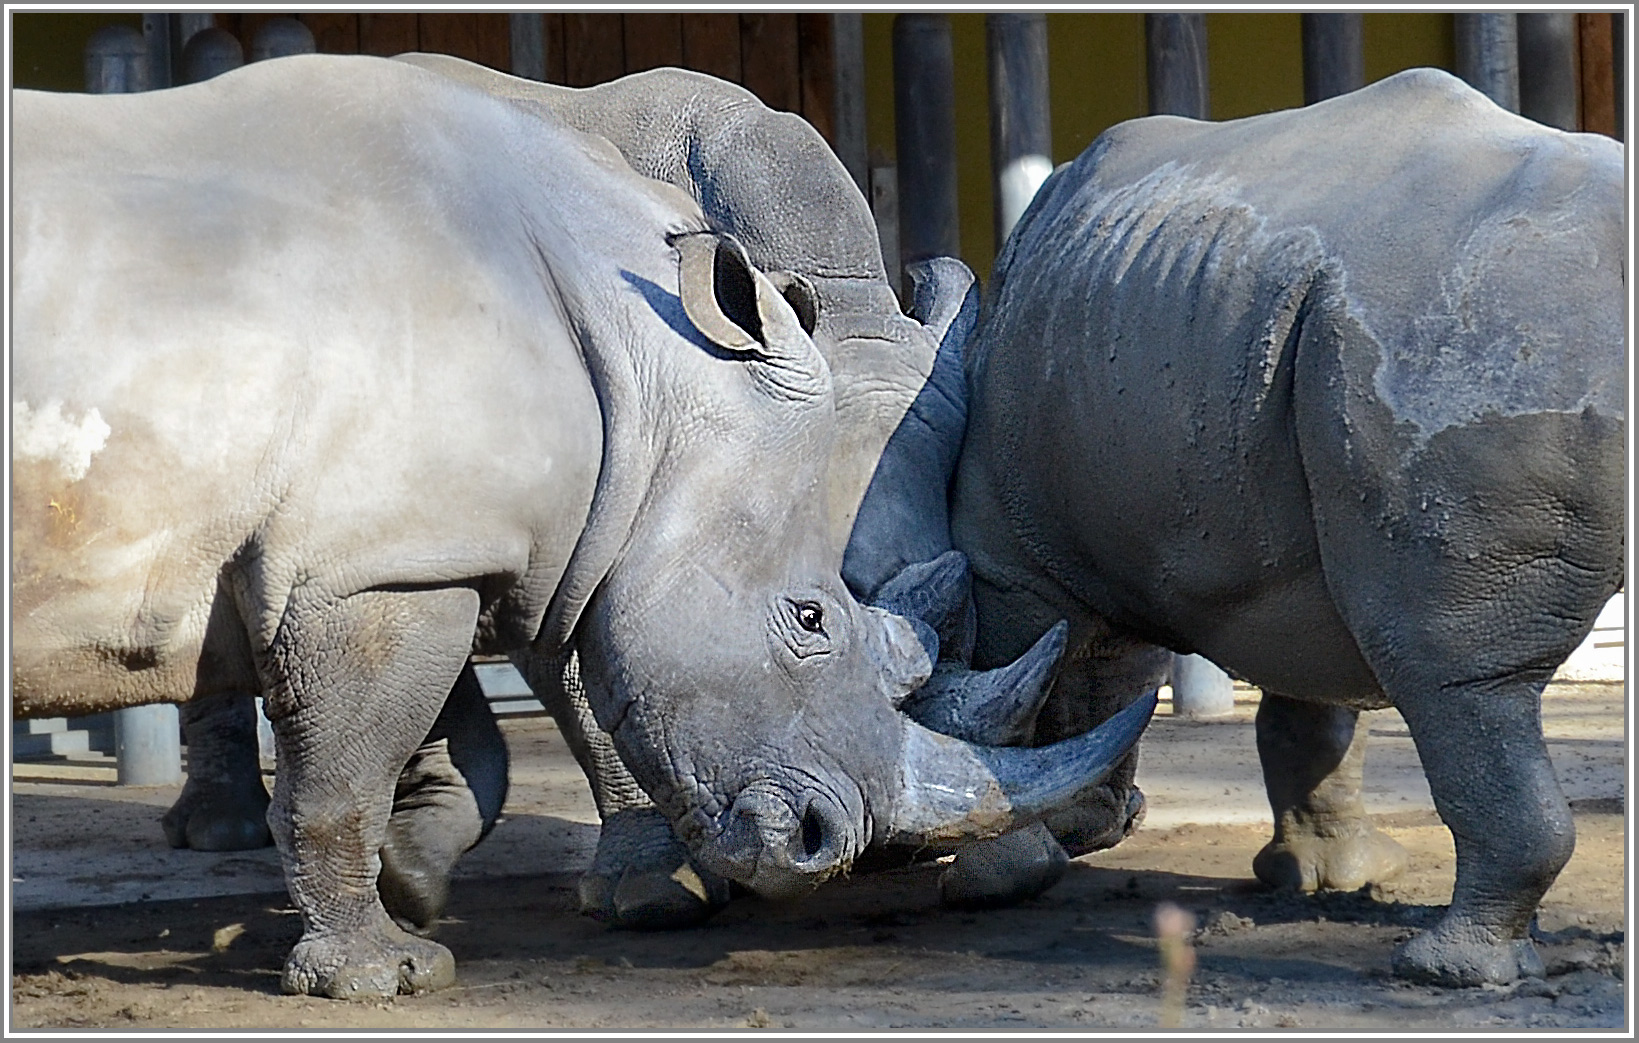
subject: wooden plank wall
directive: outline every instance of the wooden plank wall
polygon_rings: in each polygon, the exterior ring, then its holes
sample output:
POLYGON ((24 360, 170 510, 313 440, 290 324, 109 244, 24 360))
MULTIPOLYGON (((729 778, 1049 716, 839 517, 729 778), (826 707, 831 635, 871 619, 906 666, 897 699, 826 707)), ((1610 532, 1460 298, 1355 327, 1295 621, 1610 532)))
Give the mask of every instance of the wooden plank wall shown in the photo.
POLYGON ((1615 70, 1615 43, 1620 37, 1619 15, 1600 13, 1584 13, 1578 15, 1579 112, 1580 128, 1584 131, 1601 133, 1613 137, 1619 136, 1616 101, 1615 70))
MULTIPOLYGON (((548 11, 542 15, 547 81, 578 87, 590 86, 653 67, 676 66, 704 72, 745 86, 772 108, 799 113, 830 142, 834 134, 834 68, 831 16, 825 13, 713 13, 703 12, 577 13, 548 11)), ((502 13, 324 13, 297 14, 314 34, 319 52, 390 55, 411 51, 448 53, 503 71, 511 70, 509 15, 502 13)), ((258 28, 275 13, 217 14, 217 23, 249 46, 258 28)))
POLYGON ((830 142, 834 134, 834 57, 830 14, 818 13, 547 13, 543 15, 544 48, 548 81, 578 87, 594 85, 625 74, 662 66, 677 66, 703 72, 744 85, 772 108, 799 113, 830 142))

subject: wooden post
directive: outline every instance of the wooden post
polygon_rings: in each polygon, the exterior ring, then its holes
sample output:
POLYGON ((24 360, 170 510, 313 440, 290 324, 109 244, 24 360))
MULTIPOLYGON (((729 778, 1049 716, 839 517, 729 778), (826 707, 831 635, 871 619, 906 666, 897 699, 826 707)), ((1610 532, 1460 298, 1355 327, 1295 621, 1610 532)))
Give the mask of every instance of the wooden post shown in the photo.
MULTIPOLYGON (((1210 113, 1205 19, 1203 14, 1168 14, 1145 15, 1148 93, 1151 114, 1168 114, 1206 120, 1210 113)), ((1198 656, 1174 656, 1172 683, 1174 715, 1197 717, 1221 716, 1232 709, 1232 681, 1211 662, 1198 656)))
POLYGON ((857 12, 838 12, 833 14, 834 105, 835 151, 862 193, 870 198, 870 176, 867 153, 865 72, 862 15, 857 12))
POLYGON ((547 77, 544 26, 544 15, 539 12, 529 13, 513 13, 509 15, 511 68, 513 75, 538 81, 545 81, 547 77))
POLYGON ((1582 131, 1599 133, 1614 137, 1618 136, 1615 83, 1616 65, 1613 46, 1613 24, 1616 16, 1601 12, 1578 15, 1579 127, 1582 131))
POLYGON ((954 65, 950 24, 947 14, 897 14, 893 26, 893 44, 900 246, 899 268, 890 274, 890 282, 899 288, 904 264, 935 256, 960 256, 954 113, 954 65))
POLYGON ((1149 110, 1151 114, 1170 114, 1199 119, 1210 118, 1205 18, 1204 14, 1145 14, 1145 24, 1149 110))
POLYGON ((994 194, 995 243, 998 254, 1010 232, 1052 170, 1047 40, 1045 13, 993 13, 986 16, 987 51, 990 95, 991 156, 994 194))
POLYGON ((1519 114, 1537 122, 1566 131, 1579 131, 1578 78, 1577 57, 1578 45, 1577 14, 1569 12, 1522 12, 1517 15, 1519 98, 1519 114))
POLYGON ((1518 38, 1516 18, 1513 13, 1454 13, 1456 74, 1501 107, 1511 112, 1519 112, 1518 38))
POLYGON ((215 25, 215 14, 188 11, 181 13, 143 13, 143 34, 147 42, 149 62, 149 89, 167 88, 183 82, 182 58, 185 46, 195 33, 215 25))
POLYGON ((1364 86, 1363 17, 1360 13, 1303 13, 1301 17, 1304 95, 1306 105, 1351 92, 1364 86))

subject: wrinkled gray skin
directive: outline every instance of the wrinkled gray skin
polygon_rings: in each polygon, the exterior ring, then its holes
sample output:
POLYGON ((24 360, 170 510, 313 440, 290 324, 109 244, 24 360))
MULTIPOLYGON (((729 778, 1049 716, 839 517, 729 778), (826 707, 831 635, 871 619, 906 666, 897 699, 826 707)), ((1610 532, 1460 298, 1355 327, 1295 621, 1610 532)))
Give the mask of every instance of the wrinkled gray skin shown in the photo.
MULTIPOLYGON (((404 775, 448 777, 448 749, 423 747, 471 653, 508 652, 526 663, 576 654, 593 715, 641 786, 707 867, 768 894, 794 894, 843 869, 871 842, 997 836, 1101 778, 1137 735, 1132 728, 1047 751, 991 749, 930 733, 894 708, 928 679, 932 663, 911 621, 857 602, 843 585, 828 471, 844 403, 814 340, 825 297, 798 274, 762 271, 677 188, 639 176, 607 141, 410 64, 360 57, 296 56, 170 91, 114 96, 14 95, 13 688, 18 716, 79 714, 150 702, 260 692, 275 728, 280 766, 268 818, 305 931, 283 969, 286 990, 347 997, 429 989, 454 980, 450 952, 395 925, 376 892, 378 872, 404 775)), ((402 879, 438 870, 432 860, 398 867, 402 879)))
MULTIPOLYGON (((1582 640, 1624 573, 1623 149, 1607 138, 1556 132, 1505 112, 1448 74, 1417 69, 1324 104, 1219 125, 1161 116, 1116 126, 1048 181, 1007 244, 965 360, 973 398, 952 492, 949 541, 972 559, 978 626, 975 664, 1007 661, 1057 618, 1069 618, 1073 650, 1088 634, 1096 652, 1075 685, 1062 678, 1037 720, 1037 742, 1073 729, 1088 706, 1155 672, 1155 646, 1202 654, 1264 690, 1256 732, 1276 830, 1254 867, 1271 885, 1352 888, 1398 870, 1404 854, 1365 820, 1357 711, 1394 705, 1406 720, 1458 855, 1453 900, 1442 921, 1395 951, 1397 974, 1459 986, 1542 974, 1528 931, 1538 902, 1573 850, 1573 823, 1540 735, 1539 697, 1551 673, 1582 640)), ((878 479, 863 508, 844 572, 862 586, 942 547, 944 519, 935 512, 909 538, 896 506, 903 484, 878 479)), ((907 438, 889 468, 922 472, 939 491, 947 474, 927 465, 940 448, 907 438)))
MULTIPOLYGON (((682 70, 658 70, 579 91, 501 75, 481 66, 440 55, 403 55, 400 59, 467 83, 530 111, 547 110, 574 126, 606 137, 636 171, 677 186, 698 201, 710 225, 735 234, 759 266, 798 273, 814 287, 820 302, 813 338, 830 367, 837 389, 839 431, 831 462, 829 512, 836 540, 845 540, 884 445, 913 403, 928 409, 923 393, 942 336, 965 336, 978 309, 970 273, 953 261, 940 279, 924 274, 912 316, 902 315, 883 268, 873 219, 850 177, 820 136, 800 118, 772 111, 741 87, 682 70)), ((679 840, 622 762, 611 740, 593 721, 583 678, 571 658, 518 665, 554 716, 590 780, 604 826, 593 865, 580 882, 582 911, 615 927, 666 928, 697 924, 726 903, 728 883, 679 840)), ((923 602, 855 587, 854 593, 913 621, 925 647, 940 649, 935 683, 921 690, 906 708, 911 718, 938 731, 985 745, 1014 745, 1006 720, 989 729, 952 719, 960 702, 963 718, 974 718, 971 708, 1040 696, 1040 678, 1055 665, 1061 646, 1045 648, 1015 664, 1012 693, 964 669, 971 642, 923 622, 923 602), (965 685, 972 696, 953 700, 948 687, 965 685)), ((961 858, 947 877, 947 893, 963 891, 967 865, 961 858)), ((1130 783, 1131 759, 1115 770, 1130 783)), ((718 726, 736 728, 731 707, 718 726)), ((924 836, 908 850, 932 850, 924 836)), ((957 598, 966 607, 965 574, 957 598)))

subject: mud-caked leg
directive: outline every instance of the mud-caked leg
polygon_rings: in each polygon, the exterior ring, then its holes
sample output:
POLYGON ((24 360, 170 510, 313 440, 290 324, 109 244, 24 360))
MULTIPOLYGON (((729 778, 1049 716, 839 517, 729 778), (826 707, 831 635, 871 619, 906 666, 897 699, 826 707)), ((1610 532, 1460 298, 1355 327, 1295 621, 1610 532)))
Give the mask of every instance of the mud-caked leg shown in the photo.
POLYGON ((647 930, 684 928, 700 924, 729 902, 729 882, 694 863, 662 812, 654 806, 618 757, 610 737, 599 728, 591 711, 574 652, 554 657, 530 657, 518 663, 531 687, 559 724, 560 730, 589 781, 602 823, 593 863, 579 882, 580 912, 615 928, 647 930))
POLYGON ((391 920, 377 893, 377 877, 399 772, 428 734, 470 651, 478 605, 476 593, 461 588, 415 591, 369 591, 318 604, 293 603, 266 655, 267 703, 277 739, 279 764, 269 821, 282 856, 290 895, 303 916, 304 934, 286 961, 282 984, 286 991, 344 998, 424 991, 453 983, 454 959, 445 947, 407 933, 391 920))
POLYGON ((457 860, 486 836, 499 817, 507 792, 508 758, 504 740, 470 661, 463 669, 433 728, 400 773, 382 854, 378 886, 384 906, 402 928, 424 935, 430 932, 448 900, 450 875, 457 860))
POLYGON ((1455 986, 1510 982, 1521 977, 1542 976, 1544 969, 1529 934, 1538 904, 1572 854, 1575 843, 1574 821, 1552 766, 1540 727, 1540 679, 1500 684, 1469 684, 1400 699, 1398 703, 1419 753, 1437 810, 1453 835, 1457 866, 1452 902, 1439 924, 1404 943, 1393 955, 1394 971, 1401 976, 1455 986))
POLYGON ((253 694, 229 692, 197 698, 180 706, 181 725, 188 752, 188 774, 182 792, 160 822, 170 846, 205 851, 251 850, 273 844, 267 824, 268 793, 262 780, 258 734, 258 712, 253 694))
POLYGON ((1361 793, 1367 730, 1357 728, 1357 710, 1292 699, 1265 691, 1256 716, 1257 747, 1274 820, 1273 837, 1254 858, 1254 873, 1267 885, 1310 892, 1324 889, 1351 890, 1391 879, 1405 870, 1406 852, 1397 842, 1372 826, 1366 814, 1361 793))

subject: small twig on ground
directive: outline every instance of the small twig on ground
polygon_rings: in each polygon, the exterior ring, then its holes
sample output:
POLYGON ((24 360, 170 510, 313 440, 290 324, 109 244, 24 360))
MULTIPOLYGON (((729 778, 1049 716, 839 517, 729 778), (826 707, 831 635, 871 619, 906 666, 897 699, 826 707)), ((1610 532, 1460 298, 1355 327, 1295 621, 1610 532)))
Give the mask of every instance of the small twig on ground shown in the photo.
POLYGON ((1181 1027, 1187 987, 1196 965, 1196 957, 1188 938, 1196 926, 1196 918, 1171 902, 1162 902, 1155 909, 1154 920, 1163 970, 1160 1009, 1158 1020, 1158 1027, 1173 1029, 1181 1027))

